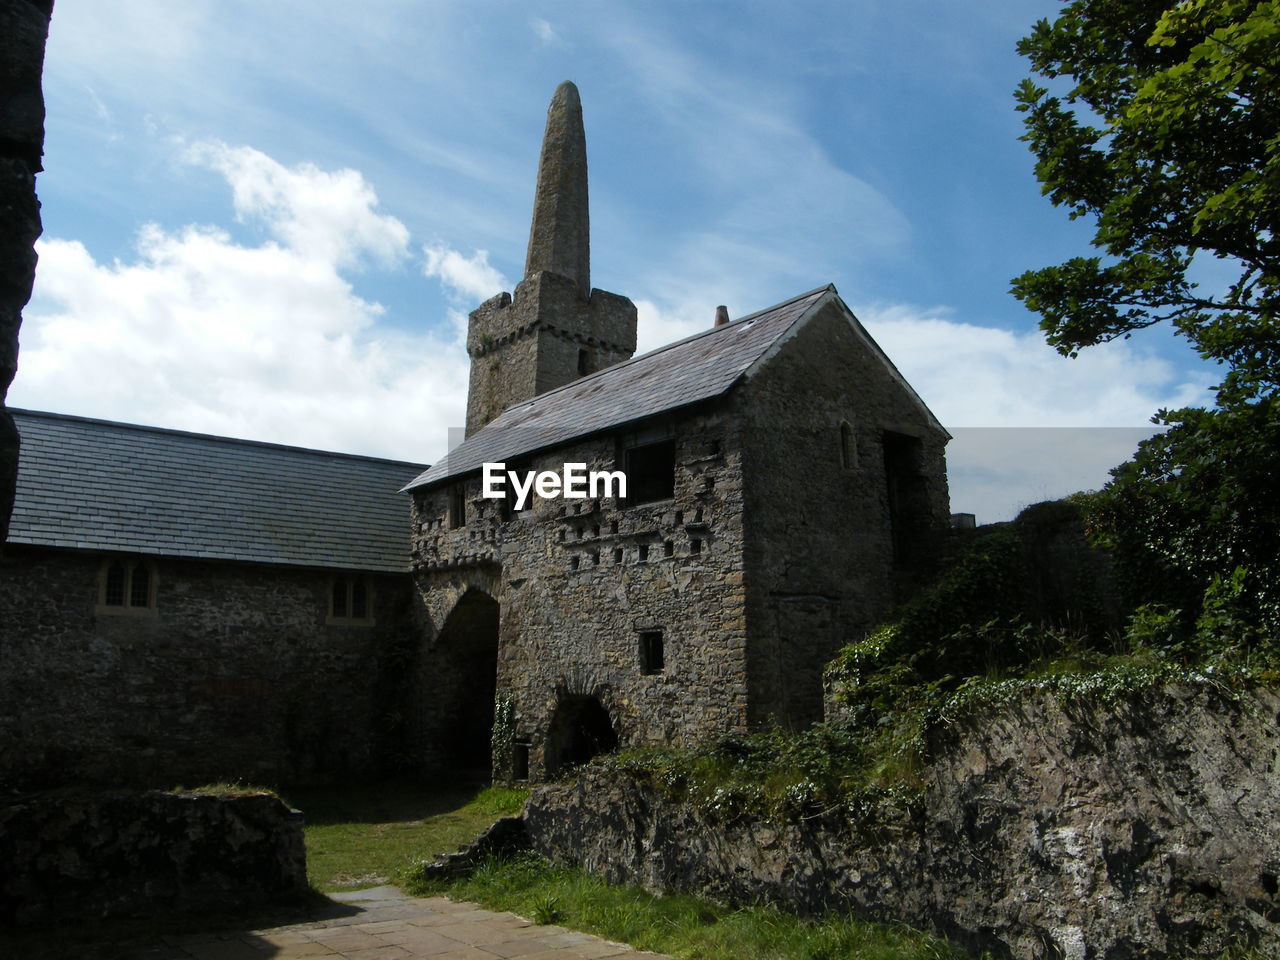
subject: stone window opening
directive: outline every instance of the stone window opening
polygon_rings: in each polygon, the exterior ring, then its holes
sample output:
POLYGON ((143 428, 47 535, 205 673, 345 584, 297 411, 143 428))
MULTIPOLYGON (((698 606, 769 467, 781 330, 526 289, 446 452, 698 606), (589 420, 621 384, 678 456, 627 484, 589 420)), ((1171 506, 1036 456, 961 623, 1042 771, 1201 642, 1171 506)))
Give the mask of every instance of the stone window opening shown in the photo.
POLYGON ((655 675, 662 674, 665 670, 664 639, 662 630, 644 630, 639 633, 639 649, 640 667, 642 675, 655 675))
POLYGON ((352 574, 335 576, 331 583, 329 593, 329 609, 326 618, 326 625, 346 626, 370 626, 374 624, 372 605, 372 587, 367 577, 352 574))
POLYGON ((531 744, 527 741, 516 740, 512 745, 511 777, 514 781, 527 782, 529 778, 529 767, 531 744))
POLYGON ((622 564, 624 557, 624 551, 620 548, 614 549, 614 564, 622 564))
POLYGON ((590 554, 592 566, 598 566, 600 562, 600 555, 598 551, 591 551, 590 554))
POLYGON ((630 448, 624 452, 624 471, 627 477, 627 495, 626 502, 628 506, 674 498, 675 462, 675 440, 667 440, 630 448))
POLYGON ((107 560, 100 571, 96 613, 150 615, 156 613, 157 579, 153 564, 149 561, 116 557, 107 560))
POLYGON ((887 499, 894 565, 900 568, 911 567, 929 548, 928 497, 923 465, 923 444, 920 438, 886 431, 883 437, 883 449, 887 499))
POLYGON ((702 552, 702 540, 699 538, 692 538, 690 541, 690 555, 700 555, 702 552))
POLYGON ((570 571, 578 571, 580 564, 580 559, 577 555, 569 557, 570 571))
POLYGON ((467 514, 466 493, 464 484, 458 484, 451 489, 448 516, 448 524, 450 529, 457 529, 463 527, 467 521, 467 514))
POLYGON ((858 456, 856 436, 851 424, 846 420, 840 423, 839 431, 840 435, 840 455, 842 468, 846 470, 856 470, 858 466, 858 456))
POLYGON ((665 557, 672 557, 674 554, 674 542, 670 540, 665 540, 663 548, 665 557))
POLYGON ((637 557, 638 562, 645 562, 648 560, 649 548, 647 544, 641 544, 638 546, 637 557))

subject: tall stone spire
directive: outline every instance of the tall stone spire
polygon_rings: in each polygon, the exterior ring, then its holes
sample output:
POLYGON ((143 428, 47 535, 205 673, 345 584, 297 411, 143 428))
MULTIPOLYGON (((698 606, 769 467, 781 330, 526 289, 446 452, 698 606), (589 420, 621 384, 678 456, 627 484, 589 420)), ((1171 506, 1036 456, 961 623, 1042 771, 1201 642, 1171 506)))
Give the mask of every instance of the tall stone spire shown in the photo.
POLYGON ((637 310, 628 298, 590 287, 587 164, 579 91, 568 81, 557 88, 550 104, 541 154, 525 275, 512 293, 503 293, 488 300, 470 314, 467 347, 471 359, 466 432, 469 436, 512 406, 629 358, 636 347, 637 310))
POLYGON ((572 82, 565 81, 557 88, 550 103, 541 154, 525 272, 526 279, 542 270, 573 279, 583 300, 590 297, 590 279, 588 189, 585 136, 578 90, 572 82))

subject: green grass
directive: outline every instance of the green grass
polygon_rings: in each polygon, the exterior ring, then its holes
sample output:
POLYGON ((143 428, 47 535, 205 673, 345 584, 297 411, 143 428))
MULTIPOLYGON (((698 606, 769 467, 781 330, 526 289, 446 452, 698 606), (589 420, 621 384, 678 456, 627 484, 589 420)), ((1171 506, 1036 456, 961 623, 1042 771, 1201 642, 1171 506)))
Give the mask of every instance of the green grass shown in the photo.
POLYGON ((903 926, 862 922, 843 916, 830 916, 818 921, 807 921, 771 906, 722 907, 685 895, 654 896, 636 887, 612 886, 597 878, 526 855, 509 861, 494 861, 483 864, 468 878, 447 882, 424 882, 410 873, 401 879, 405 888, 419 895, 438 893, 526 916, 538 922, 554 923, 689 960, 935 960, 970 956, 952 945, 903 926))
POLYGON ((433 859, 437 854, 451 852, 472 840, 498 816, 520 812, 527 791, 496 787, 481 790, 472 785, 449 788, 410 782, 346 784, 335 787, 290 791, 286 800, 304 813, 309 883, 320 892, 334 892, 390 882, 408 863, 433 859))

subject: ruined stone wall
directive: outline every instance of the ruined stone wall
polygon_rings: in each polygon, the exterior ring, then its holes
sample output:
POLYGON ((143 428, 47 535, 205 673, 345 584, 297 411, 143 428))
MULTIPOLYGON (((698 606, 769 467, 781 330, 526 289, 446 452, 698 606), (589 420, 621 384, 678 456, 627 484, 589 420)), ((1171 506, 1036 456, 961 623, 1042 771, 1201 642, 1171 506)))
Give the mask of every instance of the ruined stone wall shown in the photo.
POLYGON ((194 785, 225 779, 271 784, 319 781, 350 773, 373 771, 389 759, 385 752, 402 699, 414 695, 404 687, 405 638, 412 634, 411 587, 408 576, 374 576, 374 625, 327 625, 329 571, 155 558, 156 606, 154 613, 95 613, 104 558, 96 553, 10 546, 0 568, 0 782, 9 787, 30 789, 71 784, 154 786, 194 785))
POLYGON ((13 0, 0 6, 0 550, 7 536, 14 497, 18 459, 18 432, 3 403, 16 370, 21 312, 30 298, 36 263, 34 245, 42 229, 35 189, 35 175, 42 170, 44 110, 41 82, 45 46, 53 0, 13 0))
POLYGON ((1268 955, 1280 949, 1280 840, 1274 828, 1280 808, 1280 694, 1260 690, 1233 701, 1208 682, 1200 687, 1137 691, 1120 700, 1035 693, 956 721, 932 745, 933 762, 921 772, 926 792, 914 805, 826 809, 777 823, 752 814, 725 814, 674 800, 616 773, 583 776, 577 783, 536 788, 525 811, 526 825, 534 850, 619 882, 643 884, 647 889, 699 893, 726 902, 776 901, 801 912, 852 911, 867 919, 900 922, 1020 960, 1209 956, 1256 941, 1268 955))
POLYGON ((580 296, 574 279, 539 271, 516 286, 514 298, 506 292, 485 302, 469 316, 468 351, 471 358, 467 428, 470 434, 513 405, 579 378, 579 350, 587 351, 588 374, 629 358, 636 348, 636 308, 627 298, 595 289, 587 300, 580 296))
POLYGON ((840 308, 833 303, 791 338, 741 389, 744 409, 744 472, 746 476, 746 562, 750 640, 751 721, 804 725, 822 718, 822 669, 839 648, 872 627, 894 603, 898 582, 894 569, 907 572, 921 557, 895 557, 883 438, 886 431, 920 439, 921 456, 911 528, 898 533, 926 557, 932 533, 945 531, 949 514, 944 457, 945 436, 929 424, 920 407, 849 324, 840 308), (854 443, 843 450, 841 426, 848 423, 854 443))
POLYGON ((142 917, 152 920, 167 914, 191 913, 206 917, 222 911, 298 898, 308 890, 301 816, 269 793, 222 796, 149 792, 26 796, 0 804, 0 920, 0 930, 9 925, 62 924, 111 918, 142 917))
POLYGON ((499 603, 498 691, 514 698, 517 737, 530 742, 530 773, 538 779, 545 769, 548 730, 558 705, 568 697, 596 697, 607 710, 621 743, 686 743, 746 727, 745 626, 741 506, 743 494, 740 442, 731 421, 713 410, 648 427, 647 432, 582 442, 508 467, 560 472, 564 462, 585 462, 593 469, 616 469, 620 450, 629 443, 674 436, 676 455, 674 498, 624 508, 614 498, 535 500, 532 509, 508 519, 501 504, 480 499, 480 477, 466 480, 467 524, 450 530, 450 488, 418 492, 414 504, 416 578, 434 637, 423 656, 445 686, 472 682, 461 674, 456 649, 466 638, 449 637, 449 614, 469 589, 485 592, 499 603), (662 671, 647 676, 641 671, 640 633, 662 630, 665 662, 662 671))

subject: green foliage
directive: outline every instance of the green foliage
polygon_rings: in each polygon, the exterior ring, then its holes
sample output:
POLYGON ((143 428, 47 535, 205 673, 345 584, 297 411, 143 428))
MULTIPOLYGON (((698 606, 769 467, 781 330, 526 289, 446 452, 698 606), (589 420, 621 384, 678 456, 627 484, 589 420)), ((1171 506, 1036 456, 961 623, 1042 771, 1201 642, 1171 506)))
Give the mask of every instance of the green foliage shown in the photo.
POLYGON ((487 787, 479 792, 468 806, 479 812, 496 816, 513 816, 519 814, 528 798, 529 792, 527 787, 513 787, 504 785, 487 787))
POLYGON ((1018 48, 1061 95, 1026 79, 1016 94, 1044 192, 1074 217, 1091 217, 1097 226, 1093 243, 1106 257, 1077 257, 1060 266, 1028 271, 1013 281, 1013 292, 1040 315, 1047 340, 1065 355, 1167 321, 1205 358, 1226 367, 1213 410, 1158 411, 1154 420, 1170 429, 1142 444, 1132 462, 1118 468, 1095 505, 1097 535, 1115 548, 1130 605, 1158 603, 1185 611, 1183 630, 1250 648, 1280 633, 1280 509, 1272 491, 1280 466, 1280 8, 1276 0, 1074 0, 1054 22, 1040 21, 1018 48), (1192 264, 1211 258, 1235 278, 1220 290, 1202 290, 1187 277, 1192 264))
POLYGON ((513 696, 506 694, 498 694, 495 699, 493 724, 491 734, 491 745, 494 768, 503 777, 508 785, 512 782, 516 721, 513 696))
POLYGON ((1018 46, 1038 74, 1065 89, 1060 97, 1028 78, 1016 94, 1044 192, 1074 217, 1092 217, 1097 225, 1093 242, 1107 257, 1077 257, 1060 266, 1028 271, 1013 282, 1014 293, 1041 315, 1049 342, 1065 354, 1167 320, 1206 357, 1229 364, 1228 383, 1274 394, 1280 369, 1276 317, 1280 301, 1277 226, 1280 221, 1280 139, 1275 132, 1280 110, 1280 3, 1268 0, 1074 0, 1052 23, 1042 19, 1018 46), (1224 291, 1202 291, 1186 275, 1196 257, 1218 259, 1237 276, 1224 291))
POLYGON ((769 904, 726 908, 685 894, 656 896, 637 887, 615 886, 576 870, 553 865, 532 855, 523 855, 511 859, 485 862, 470 877, 441 882, 408 881, 408 889, 415 894, 437 893, 530 917, 536 922, 553 922, 651 951, 698 960, 917 960, 960 960, 965 954, 950 944, 900 925, 868 923, 837 913, 814 920, 801 919, 769 904))
POLYGON ((1270 400, 1231 409, 1180 411, 1171 430, 1143 442, 1133 460, 1113 470, 1113 481, 1098 495, 1090 517, 1097 541, 1113 549, 1130 604, 1161 603, 1186 610, 1189 620, 1205 616, 1201 630, 1239 631, 1238 641, 1253 645, 1265 636, 1280 636, 1280 500, 1274 496, 1275 479, 1280 473, 1280 407, 1270 400), (1225 619, 1225 585, 1230 585, 1232 623, 1225 619))

